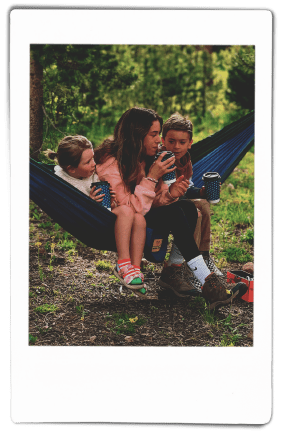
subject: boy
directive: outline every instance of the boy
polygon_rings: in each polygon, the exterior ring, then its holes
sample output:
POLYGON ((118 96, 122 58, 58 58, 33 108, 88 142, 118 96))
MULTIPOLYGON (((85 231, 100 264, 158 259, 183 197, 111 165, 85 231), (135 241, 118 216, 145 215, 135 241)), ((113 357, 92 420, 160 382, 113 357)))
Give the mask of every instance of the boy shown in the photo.
MULTIPOLYGON (((176 160, 175 162, 177 178, 184 174, 185 179, 189 180, 189 187, 185 195, 186 199, 191 199, 195 204, 198 210, 198 220, 194 235, 195 240, 209 270, 219 276, 223 275, 215 265, 209 253, 211 240, 210 231, 210 204, 205 198, 205 187, 200 188, 196 188, 192 181, 193 169, 191 159, 189 152, 193 142, 193 126, 191 121, 187 118, 175 113, 164 123, 162 131, 162 141, 163 145, 162 150, 170 151, 174 153, 176 160)), ((160 284, 163 282, 170 285, 176 293, 185 293, 185 283, 176 272, 177 270, 181 273, 183 258, 177 247, 173 244, 168 263, 164 265, 160 280, 160 284)), ((188 279, 196 290, 201 290, 201 284, 193 275, 189 270, 188 279)))

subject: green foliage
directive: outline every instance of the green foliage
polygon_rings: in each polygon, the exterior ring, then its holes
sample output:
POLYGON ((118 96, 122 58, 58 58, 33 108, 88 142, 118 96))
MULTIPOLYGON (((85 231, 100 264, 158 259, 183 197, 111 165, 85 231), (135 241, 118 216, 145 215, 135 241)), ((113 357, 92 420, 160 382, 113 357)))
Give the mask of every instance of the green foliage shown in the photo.
POLYGON ((117 334, 134 334, 136 330, 136 327, 145 324, 146 320, 135 315, 132 315, 124 313, 115 313, 111 315, 107 315, 107 324, 109 323, 112 325, 111 330, 117 334))
POLYGON ((29 335, 29 343, 32 345, 34 345, 38 338, 36 337, 38 336, 34 336, 30 334, 29 335))
MULTIPOLYGON (((59 140, 67 134, 81 134, 89 138, 96 147, 106 137, 112 134, 117 121, 125 110, 134 106, 149 107, 159 112, 166 120, 175 110, 190 117, 195 127, 194 141, 202 139, 204 135, 213 133, 246 113, 246 104, 236 100, 236 95, 247 95, 233 79, 235 72, 247 83, 247 91, 251 90, 254 80, 251 73, 254 66, 253 47, 227 46, 195 46, 173 45, 47 45, 31 45, 31 55, 43 67, 44 135, 42 151, 47 148, 56 149, 59 140), (209 131, 204 133, 207 125, 209 131)), ((41 152, 40 159, 47 163, 47 159, 41 152)))
POLYGON ((40 228, 41 228, 45 229, 50 228, 52 227, 52 223, 51 222, 47 222, 45 223, 41 223, 37 226, 40 228))
POLYGON ((213 325, 217 323, 218 319, 215 313, 215 310, 211 310, 208 309, 204 310, 200 310, 200 312, 203 318, 208 324, 212 324, 213 325))
POLYGON ((246 46, 244 47, 235 47, 233 51, 232 62, 232 66, 229 72, 227 98, 231 101, 235 102, 242 108, 250 110, 254 109, 255 76, 255 46, 246 46))
POLYGON ((70 239, 71 240, 65 239, 61 240, 57 243, 58 248, 59 248, 66 251, 75 250, 77 244, 74 240, 70 239))
POLYGON ((75 307, 77 314, 79 314, 81 317, 81 321, 83 321, 86 314, 86 310, 85 312, 84 307, 83 305, 78 305, 75 307))
POLYGON ((55 312, 59 308, 55 305, 53 304, 44 304, 42 305, 37 307, 33 310, 35 311, 42 314, 43 313, 55 312))
POLYGON ((111 263, 107 261, 104 261, 100 260, 95 263, 97 269, 99 270, 103 270, 107 271, 111 269, 112 267, 111 263))
POLYGON ((119 281, 119 279, 114 275, 110 275, 109 278, 110 282, 113 283, 118 283, 119 281))
POLYGON ((40 221, 42 216, 42 213, 38 212, 39 211, 35 208, 34 210, 33 208, 32 215, 32 219, 37 220, 35 221, 40 221))
POLYGON ((253 260, 253 258, 245 249, 241 247, 232 246, 230 247, 224 248, 220 254, 217 256, 220 258, 224 256, 228 263, 229 262, 234 262, 245 263, 253 260))
POLYGON ((233 334, 228 334, 224 333, 222 336, 221 343, 220 341, 220 346, 226 347, 227 346, 234 346, 242 336, 242 335, 237 333, 233 334))
POLYGON ((255 244, 254 243, 254 230, 252 229, 247 229, 246 233, 241 236, 241 241, 249 243, 251 245, 255 244))
POLYGON ((189 303, 189 307, 193 309, 198 308, 204 308, 206 305, 205 301, 201 296, 197 296, 190 302, 189 303))
POLYGON ((249 151, 226 181, 221 188, 221 202, 211 207, 212 214, 211 219, 211 224, 212 244, 211 251, 219 261, 217 265, 220 269, 226 266, 226 262, 236 262, 245 263, 249 261, 253 261, 253 256, 250 252, 250 247, 254 242, 254 153, 249 151))
POLYGON ((50 124, 58 130, 49 130, 47 143, 55 148, 59 138, 67 134, 74 134, 78 132, 83 135, 87 136, 94 142, 91 132, 96 125, 101 126, 101 115, 103 119, 102 125, 106 125, 109 115, 109 104, 112 97, 113 90, 119 90, 119 92, 131 86, 133 82, 138 80, 133 65, 125 62, 120 62, 111 45, 31 45, 32 57, 43 66, 43 95, 45 111, 45 127, 50 124))

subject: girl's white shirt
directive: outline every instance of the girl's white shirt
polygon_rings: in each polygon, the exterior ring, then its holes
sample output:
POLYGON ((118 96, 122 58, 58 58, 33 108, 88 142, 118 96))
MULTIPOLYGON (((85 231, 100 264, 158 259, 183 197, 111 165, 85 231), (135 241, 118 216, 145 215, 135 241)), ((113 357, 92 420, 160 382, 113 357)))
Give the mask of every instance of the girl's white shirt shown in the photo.
POLYGON ((67 173, 58 165, 54 167, 54 170, 55 174, 88 196, 89 196, 91 183, 94 183, 100 181, 98 175, 95 173, 89 177, 88 178, 78 179, 71 176, 67 173))

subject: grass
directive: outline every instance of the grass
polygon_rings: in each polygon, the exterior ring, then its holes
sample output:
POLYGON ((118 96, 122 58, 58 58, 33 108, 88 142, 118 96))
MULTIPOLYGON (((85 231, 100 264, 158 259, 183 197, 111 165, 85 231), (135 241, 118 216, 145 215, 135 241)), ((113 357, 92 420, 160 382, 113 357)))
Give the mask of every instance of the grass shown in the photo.
POLYGON ((52 304, 44 304, 40 306, 39 306, 34 309, 34 311, 42 314, 43 313, 55 312, 59 308, 56 305, 52 304))
POLYGON ((220 341, 220 346, 226 347, 227 346, 235 346, 236 342, 240 339, 242 335, 238 334, 228 334, 224 333, 222 336, 221 343, 220 341))
POLYGON ((115 313, 111 315, 109 313, 106 317, 107 320, 106 325, 110 324, 110 329, 117 334, 129 334, 131 335, 135 333, 137 326, 141 326, 141 325, 145 324, 146 320, 135 315, 124 313, 115 313))
POLYGON ((34 336, 30 334, 29 335, 29 341, 30 345, 34 345, 38 338, 36 337, 38 336, 34 336))
POLYGON ((100 260, 95 263, 97 269, 100 270, 108 271, 112 269, 112 264, 110 262, 106 261, 105 261, 100 260))
POLYGON ((247 153, 238 166, 221 187, 221 201, 217 204, 211 206, 211 223, 212 243, 211 252, 214 253, 219 260, 219 264, 222 268, 226 262, 236 262, 245 263, 253 260, 253 255, 250 251, 250 247, 254 245, 254 153, 251 151, 247 153))

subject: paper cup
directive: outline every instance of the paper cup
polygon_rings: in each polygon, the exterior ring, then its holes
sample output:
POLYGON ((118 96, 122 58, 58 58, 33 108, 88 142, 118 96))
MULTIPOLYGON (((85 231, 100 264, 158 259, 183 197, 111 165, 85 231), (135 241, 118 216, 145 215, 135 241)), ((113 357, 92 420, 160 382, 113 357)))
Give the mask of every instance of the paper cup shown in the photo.
POLYGON ((220 200, 220 182, 221 178, 219 174, 216 172, 208 172, 203 175, 202 180, 204 181, 204 185, 206 189, 206 197, 209 202, 213 204, 218 203, 220 200))
MULTIPOLYGON (((170 185, 176 181, 176 174, 175 170, 171 172, 163 175, 162 178, 165 184, 170 185)), ((162 162, 174 156, 174 155, 171 151, 167 151, 166 155, 162 158, 162 162)), ((163 152, 163 151, 157 153, 155 159, 157 159, 163 152)), ((173 165, 169 167, 169 169, 174 168, 175 165, 173 163, 173 165)))
POLYGON ((96 190, 101 188, 103 190, 99 193, 101 194, 105 194, 101 203, 100 204, 106 208, 110 211, 111 211, 111 202, 110 189, 110 184, 106 181, 98 181, 100 182, 95 182, 91 184, 91 188, 93 188, 94 185, 96 190))

